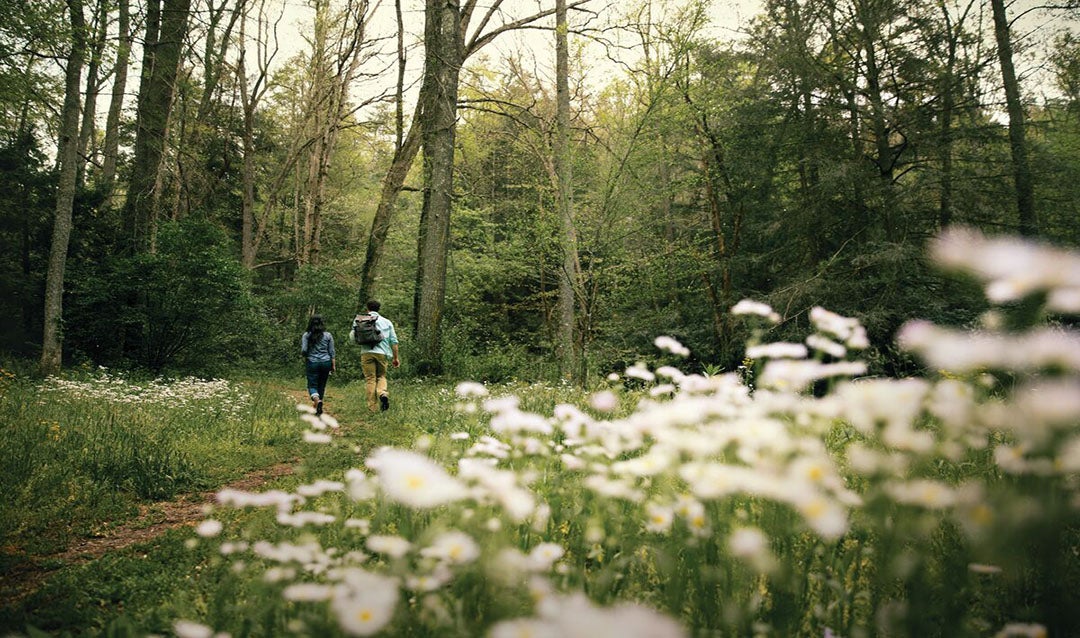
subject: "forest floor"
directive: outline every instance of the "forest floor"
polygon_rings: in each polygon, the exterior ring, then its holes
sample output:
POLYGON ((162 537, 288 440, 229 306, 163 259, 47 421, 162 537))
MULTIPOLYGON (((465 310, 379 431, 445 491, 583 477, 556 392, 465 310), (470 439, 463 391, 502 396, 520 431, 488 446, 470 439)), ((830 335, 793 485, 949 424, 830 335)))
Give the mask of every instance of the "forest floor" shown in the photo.
MULTIPOLYGON (((0 574, 0 596, 9 604, 14 604, 38 590, 53 573, 64 568, 89 562, 100 558, 111 552, 122 550, 134 545, 150 541, 173 529, 195 525, 205 517, 205 507, 212 503, 217 490, 184 494, 174 500, 139 504, 137 515, 112 527, 103 528, 90 537, 78 539, 63 550, 52 554, 33 556, 28 560, 9 567, 0 574)), ((296 460, 280 463, 254 471, 223 487, 240 490, 254 491, 279 478, 293 473, 296 460)))
MULTIPOLYGON (((240 478, 217 489, 183 494, 172 500, 142 503, 138 505, 138 510, 131 518, 95 529, 93 535, 75 540, 62 550, 54 553, 26 556, 0 571, 0 599, 8 605, 14 605, 41 588, 54 573, 66 568, 91 562, 111 553, 154 540, 170 530, 186 527, 193 527, 205 517, 206 508, 213 503, 216 493, 222 489, 255 491, 280 478, 293 474, 300 459, 292 459, 252 471, 240 478)), ((282 390, 298 403, 308 401, 305 391, 282 390)))

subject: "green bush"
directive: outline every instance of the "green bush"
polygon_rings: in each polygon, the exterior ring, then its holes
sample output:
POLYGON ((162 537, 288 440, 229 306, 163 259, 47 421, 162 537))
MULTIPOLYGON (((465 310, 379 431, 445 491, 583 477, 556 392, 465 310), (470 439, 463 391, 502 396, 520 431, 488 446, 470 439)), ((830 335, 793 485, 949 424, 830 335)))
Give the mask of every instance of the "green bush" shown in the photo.
POLYGON ((65 339, 75 351, 97 363, 123 363, 157 371, 168 370, 211 375, 240 358, 248 358, 269 329, 252 298, 247 273, 231 254, 223 232, 212 224, 197 219, 163 224, 159 230, 157 252, 112 258, 73 273, 71 298, 65 313, 65 339))

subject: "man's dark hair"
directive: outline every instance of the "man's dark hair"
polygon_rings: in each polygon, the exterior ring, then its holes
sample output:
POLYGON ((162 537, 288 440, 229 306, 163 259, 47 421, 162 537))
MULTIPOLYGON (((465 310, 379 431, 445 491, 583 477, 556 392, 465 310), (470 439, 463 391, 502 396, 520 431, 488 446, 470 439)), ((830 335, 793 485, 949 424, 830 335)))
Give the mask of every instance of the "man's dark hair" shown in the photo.
POLYGON ((380 302, 374 299, 370 299, 366 304, 366 308, 370 311, 374 312, 378 312, 381 306, 380 302))

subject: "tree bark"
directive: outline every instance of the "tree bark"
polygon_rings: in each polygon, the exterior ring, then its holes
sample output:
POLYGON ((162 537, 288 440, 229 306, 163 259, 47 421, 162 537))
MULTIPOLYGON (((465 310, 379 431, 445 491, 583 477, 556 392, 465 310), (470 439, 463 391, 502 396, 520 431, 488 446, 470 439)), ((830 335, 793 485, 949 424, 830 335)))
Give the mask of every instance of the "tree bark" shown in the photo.
POLYGON ((421 145, 420 124, 420 108, 418 104, 407 134, 395 152, 389 168, 382 181, 380 197, 367 243, 365 262, 362 268, 360 285, 358 293, 358 307, 377 294, 377 290, 379 267, 397 198, 421 145))
POLYGON ((72 45, 65 72, 65 94, 58 145, 60 172, 50 253, 46 278, 43 339, 40 367, 44 374, 53 374, 59 371, 62 361, 62 303, 66 262, 73 223, 72 215, 77 182, 81 76, 86 46, 82 0, 67 0, 72 30, 72 45))
MULTIPOLYGON (((947 52, 944 73, 942 80, 942 106, 940 120, 940 156, 941 168, 938 223, 940 229, 951 225, 953 208, 953 124, 956 96, 957 79, 956 74, 958 35, 954 30, 952 19, 947 6, 943 3, 939 3, 947 35, 947 52)), ((958 24, 956 32, 961 28, 958 24)))
POLYGON ((118 0, 118 33, 119 43, 116 57, 113 83, 109 109, 107 117, 103 147, 103 159, 101 185, 104 195, 103 210, 111 209, 114 193, 116 170, 119 148, 119 127, 125 93, 132 39, 130 27, 129 0, 118 0))
POLYGON ((874 137, 875 153, 873 160, 877 168, 880 179, 879 186, 884 199, 881 206, 882 227, 886 241, 897 241, 897 233, 894 208, 894 179, 897 156, 893 149, 890 138, 893 130, 888 121, 885 109, 885 101, 881 84, 882 79, 878 59, 877 43, 880 39, 881 25, 880 7, 874 3, 863 0, 856 3, 856 14, 859 21, 859 34, 862 40, 860 44, 864 53, 866 92, 870 107, 870 119, 874 137))
POLYGON ((583 372, 580 368, 575 327, 576 322, 575 303, 580 272, 577 243, 577 233, 572 202, 572 190, 573 178, 569 139, 570 116, 568 30, 566 0, 556 0, 556 26, 555 30, 556 48, 556 127, 554 139, 553 157, 557 187, 557 207, 561 225, 561 244, 563 256, 558 288, 558 315, 555 339, 555 355, 559 365, 560 375, 563 379, 584 382, 583 372))
POLYGON ((426 0, 425 21, 425 72, 421 140, 424 153, 424 193, 418 240, 418 263, 414 319, 418 369, 421 374, 441 373, 441 324, 444 308, 452 197, 458 82, 463 50, 460 33, 461 12, 458 0, 426 0))
POLYGON ((297 265, 317 264, 319 259, 322 218, 326 188, 326 180, 339 132, 347 114, 349 90, 364 60, 366 23, 370 17, 368 0, 350 0, 339 14, 331 14, 331 2, 320 0, 315 4, 316 12, 308 98, 305 106, 309 116, 302 133, 310 142, 307 147, 302 238, 296 254, 297 265), (331 33, 340 34, 339 38, 331 38, 331 33))
POLYGON ((151 0, 148 6, 147 23, 142 76, 140 85, 132 172, 124 214, 126 228, 131 247, 136 252, 149 250, 153 247, 157 216, 159 175, 164 153, 170 114, 182 49, 186 37, 191 0, 151 0))
POLYGON ((92 42, 88 47, 87 76, 84 102, 82 112, 82 119, 79 137, 77 177, 77 183, 82 184, 85 176, 86 165, 93 154, 93 138, 96 127, 96 108, 99 91, 99 73, 108 27, 108 3, 104 0, 98 0, 93 26, 94 36, 92 42))
POLYGON ((1038 223, 1034 202, 1034 182, 1029 161, 1025 125, 1025 116, 1014 65, 1010 29, 1003 0, 991 0, 994 21, 998 55, 1006 97, 1006 106, 1009 119, 1009 136, 1018 209, 1018 230, 1022 236, 1035 236, 1038 232, 1038 223))

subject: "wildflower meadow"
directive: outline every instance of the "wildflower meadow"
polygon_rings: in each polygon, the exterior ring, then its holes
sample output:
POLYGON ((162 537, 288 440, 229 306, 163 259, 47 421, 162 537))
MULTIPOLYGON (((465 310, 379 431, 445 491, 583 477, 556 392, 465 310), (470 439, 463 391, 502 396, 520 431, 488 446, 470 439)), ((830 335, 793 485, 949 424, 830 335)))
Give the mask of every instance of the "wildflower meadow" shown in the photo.
POLYGON ((431 414, 448 415, 422 426, 413 444, 361 452, 332 434, 341 424, 299 406, 307 446, 338 446, 356 458, 352 466, 286 490, 222 491, 188 544, 226 566, 222 592, 248 593, 172 621, 177 636, 293 635, 554 637, 781 636, 1080 636, 1080 527, 1080 337, 1070 319, 1080 313, 1080 255, 1033 243, 957 229, 935 240, 930 255, 940 266, 980 281, 992 306, 977 326, 962 329, 912 320, 897 335, 898 345, 925 365, 925 375, 909 378, 868 378, 859 354, 870 345, 859 321, 816 307, 809 316, 814 330, 800 343, 771 343, 767 336, 778 315, 767 305, 745 300, 731 310, 756 327, 745 370, 706 376, 679 369, 687 349, 670 337, 657 338, 658 364, 637 363, 576 401, 558 401, 559 388, 502 388, 468 381, 430 399, 431 414), (263 512, 262 518, 240 517, 236 512, 263 512))

